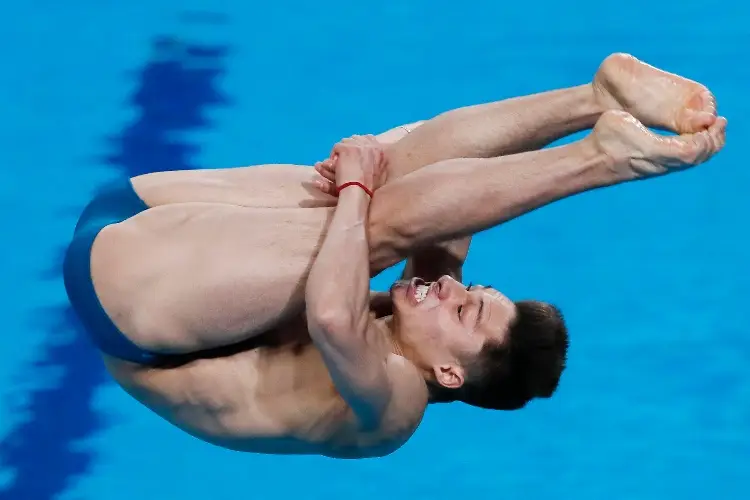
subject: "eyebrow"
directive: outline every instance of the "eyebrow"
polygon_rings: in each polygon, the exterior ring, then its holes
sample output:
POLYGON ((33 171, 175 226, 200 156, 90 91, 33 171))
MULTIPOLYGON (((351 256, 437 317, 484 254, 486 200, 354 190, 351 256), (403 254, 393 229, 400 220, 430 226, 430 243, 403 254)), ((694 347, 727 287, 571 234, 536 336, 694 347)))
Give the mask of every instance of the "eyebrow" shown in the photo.
POLYGON ((480 302, 479 309, 477 316, 477 320, 475 326, 479 326, 483 318, 482 317, 484 309, 485 302, 484 298, 480 298, 480 302))

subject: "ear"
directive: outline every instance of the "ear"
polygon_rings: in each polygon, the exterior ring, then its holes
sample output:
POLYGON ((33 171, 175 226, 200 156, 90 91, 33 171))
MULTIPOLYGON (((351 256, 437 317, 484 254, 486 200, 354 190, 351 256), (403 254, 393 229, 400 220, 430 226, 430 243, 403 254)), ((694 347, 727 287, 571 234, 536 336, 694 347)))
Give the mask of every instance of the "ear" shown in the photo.
POLYGON ((457 365, 449 364, 444 364, 442 365, 438 365, 433 368, 436 380, 441 386, 451 389, 459 389, 464 383, 465 376, 463 368, 457 365))

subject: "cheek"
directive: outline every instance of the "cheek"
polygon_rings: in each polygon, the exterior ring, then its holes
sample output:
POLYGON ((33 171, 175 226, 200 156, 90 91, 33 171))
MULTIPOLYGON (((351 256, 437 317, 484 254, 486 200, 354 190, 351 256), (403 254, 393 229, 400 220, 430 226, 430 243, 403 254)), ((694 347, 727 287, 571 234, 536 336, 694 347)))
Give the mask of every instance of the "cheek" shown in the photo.
POLYGON ((439 311, 427 309, 414 309, 405 314, 402 323, 405 326, 414 334, 432 343, 445 344, 446 335, 445 320, 439 313, 439 311))
POLYGON ((443 312, 440 314, 436 314, 434 320, 434 324, 436 335, 442 339, 447 345, 452 345, 466 340, 467 334, 465 330, 455 317, 448 313, 443 312))
POLYGON ((481 334, 463 325, 456 320, 443 319, 439 329, 442 343, 454 352, 468 353, 472 354, 476 351, 479 351, 484 343, 484 340, 481 334))

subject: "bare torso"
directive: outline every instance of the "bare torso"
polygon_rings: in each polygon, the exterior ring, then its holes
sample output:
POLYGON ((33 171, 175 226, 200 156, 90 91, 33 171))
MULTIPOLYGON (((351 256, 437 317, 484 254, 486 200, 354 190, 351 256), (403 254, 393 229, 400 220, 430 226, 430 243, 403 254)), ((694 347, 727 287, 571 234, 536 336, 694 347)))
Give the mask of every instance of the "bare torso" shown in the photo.
POLYGON ((133 179, 133 184, 140 197, 153 208, 121 224, 104 229, 95 243, 92 255, 92 274, 100 301, 120 329, 141 347, 174 355, 175 363, 162 367, 147 367, 105 357, 108 370, 127 392, 168 421, 200 439, 235 450, 279 454, 318 454, 346 458, 384 455, 398 448, 417 428, 426 404, 426 389, 397 391, 381 429, 364 433, 334 386, 319 353, 311 343, 304 320, 304 283, 331 216, 335 200, 307 188, 313 169, 290 166, 266 166, 241 169, 157 173, 133 179))

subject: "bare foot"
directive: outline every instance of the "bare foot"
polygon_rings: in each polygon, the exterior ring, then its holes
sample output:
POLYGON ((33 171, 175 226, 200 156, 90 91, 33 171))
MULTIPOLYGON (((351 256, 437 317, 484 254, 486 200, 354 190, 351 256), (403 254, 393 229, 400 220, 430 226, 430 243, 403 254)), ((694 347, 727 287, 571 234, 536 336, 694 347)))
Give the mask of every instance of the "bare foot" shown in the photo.
POLYGON ((718 117, 709 128, 698 133, 667 137, 655 135, 633 116, 625 111, 610 110, 604 113, 597 122, 590 137, 598 150, 609 156, 618 175, 625 180, 632 180, 665 174, 694 166, 706 161, 723 148, 725 141, 726 118, 718 117))
POLYGON ((617 53, 606 58, 595 75, 593 86, 597 101, 607 109, 617 109, 629 112, 646 126, 670 130, 681 134, 698 132, 707 128, 715 122, 717 113, 715 98, 706 87, 696 82, 656 68, 645 63, 628 54, 617 53))

